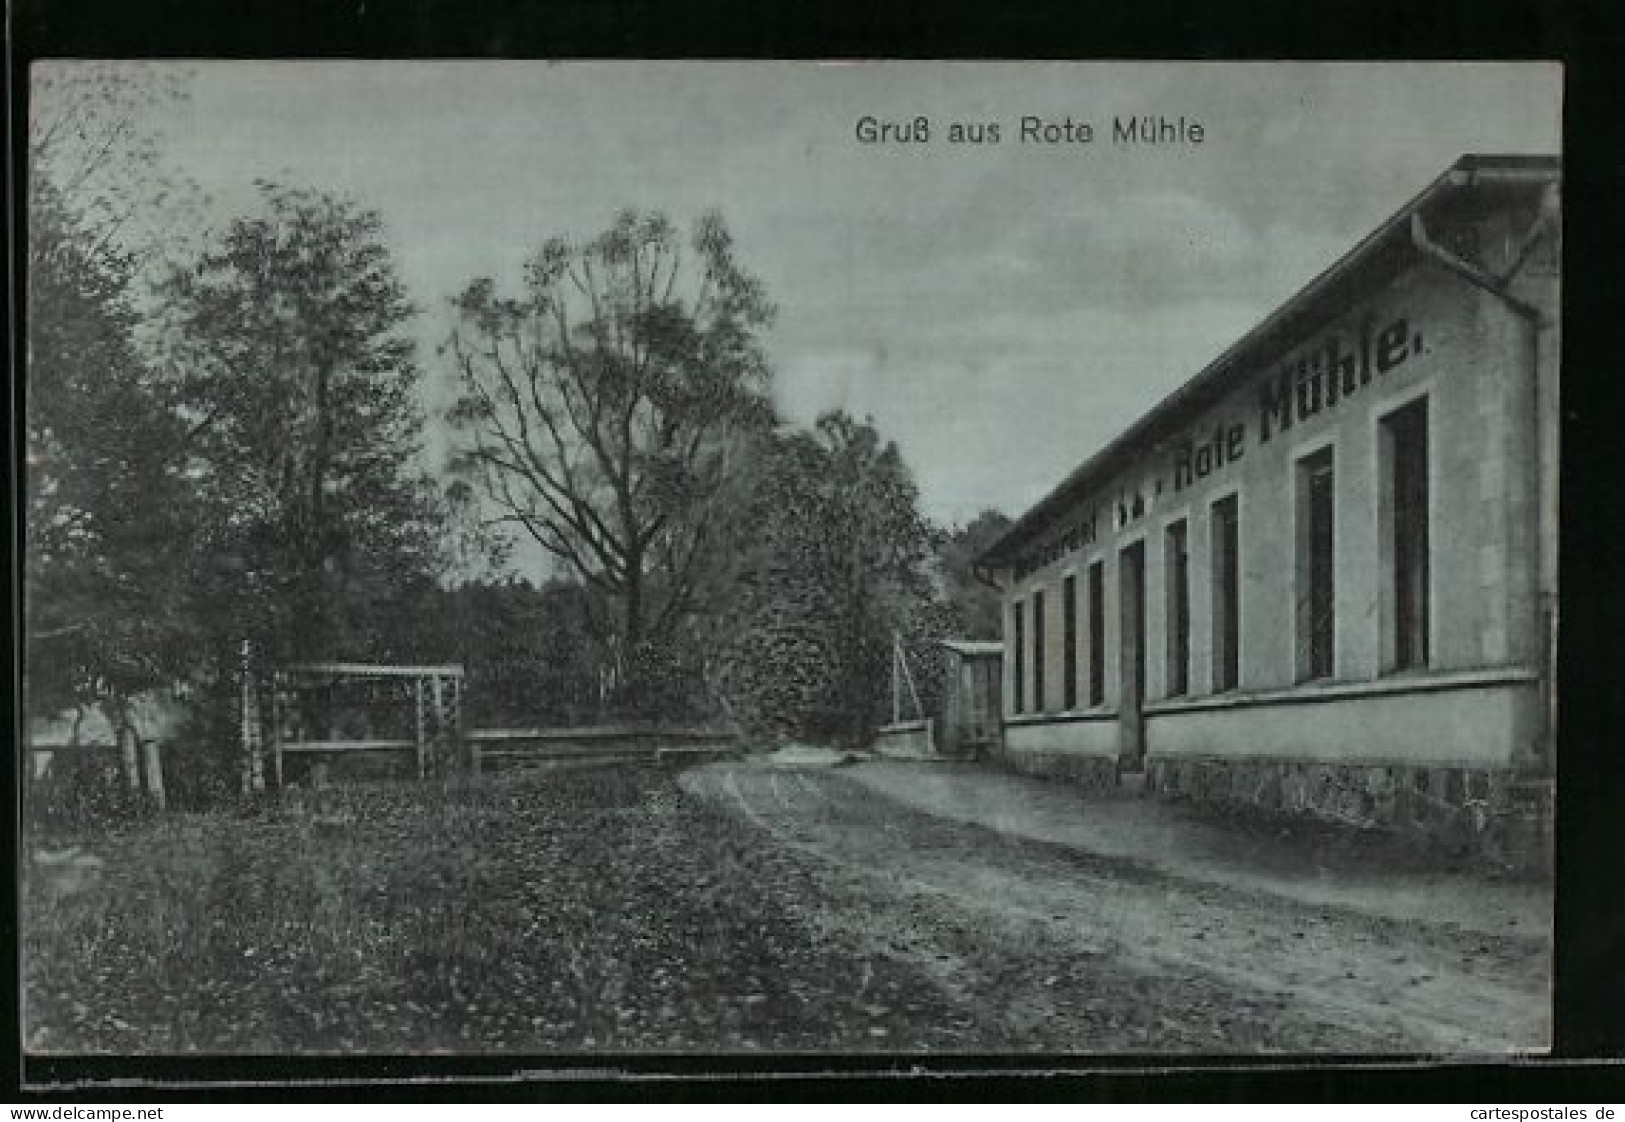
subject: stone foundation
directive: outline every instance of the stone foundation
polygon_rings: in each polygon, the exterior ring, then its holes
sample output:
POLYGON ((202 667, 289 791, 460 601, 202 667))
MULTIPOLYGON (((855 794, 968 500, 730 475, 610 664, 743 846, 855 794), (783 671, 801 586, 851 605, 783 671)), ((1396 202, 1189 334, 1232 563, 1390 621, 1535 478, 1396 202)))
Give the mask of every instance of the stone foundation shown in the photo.
POLYGON ((1000 756, 1004 764, 1012 770, 1027 775, 1061 779, 1089 791, 1103 791, 1115 788, 1117 781, 1117 767, 1115 758, 1072 752, 1006 747, 1000 756))
POLYGON ((1397 829, 1456 851, 1480 854, 1491 863, 1533 873, 1549 872, 1553 859, 1552 783, 1504 770, 1441 766, 1361 766, 1294 761, 1152 758, 1147 765, 1147 790, 1171 797, 1260 808, 1271 812, 1309 815, 1356 826, 1397 829))

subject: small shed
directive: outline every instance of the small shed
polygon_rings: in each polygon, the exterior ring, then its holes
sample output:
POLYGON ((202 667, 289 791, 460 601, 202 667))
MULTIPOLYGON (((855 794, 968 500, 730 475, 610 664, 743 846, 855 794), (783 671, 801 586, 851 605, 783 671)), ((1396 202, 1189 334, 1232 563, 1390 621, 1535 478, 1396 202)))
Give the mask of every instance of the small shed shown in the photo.
POLYGON ((945 680, 938 723, 940 752, 952 756, 978 758, 997 752, 1001 743, 1002 706, 1001 702, 1003 645, 999 640, 938 640, 949 656, 950 666, 945 680))

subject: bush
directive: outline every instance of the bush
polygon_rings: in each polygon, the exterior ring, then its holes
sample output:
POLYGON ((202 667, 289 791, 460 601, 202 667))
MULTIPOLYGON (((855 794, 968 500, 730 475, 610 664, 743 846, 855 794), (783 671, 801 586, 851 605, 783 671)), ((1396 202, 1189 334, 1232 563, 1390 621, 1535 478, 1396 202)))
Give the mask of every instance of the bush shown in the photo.
POLYGON ((46 774, 35 780, 30 769, 30 781, 24 808, 25 818, 31 830, 47 836, 55 834, 73 834, 136 818, 146 810, 148 805, 142 792, 132 790, 124 774, 119 753, 112 749, 74 749, 54 752, 46 774))
POLYGON ((609 700, 609 718, 615 720, 677 722, 704 720, 713 715, 702 673, 692 661, 684 658, 675 644, 646 641, 638 645, 630 658, 626 679, 609 700))
POLYGON ((162 753, 165 787, 169 805, 176 809, 199 810, 221 805, 240 796, 238 745, 240 736, 237 713, 229 698, 204 696, 189 711, 187 717, 172 739, 164 744, 162 753))

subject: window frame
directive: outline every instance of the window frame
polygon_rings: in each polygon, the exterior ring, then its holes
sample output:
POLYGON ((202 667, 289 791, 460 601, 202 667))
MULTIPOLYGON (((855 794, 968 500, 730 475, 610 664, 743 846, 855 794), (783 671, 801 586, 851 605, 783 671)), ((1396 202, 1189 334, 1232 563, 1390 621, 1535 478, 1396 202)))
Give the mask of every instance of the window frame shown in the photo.
POLYGON ((1085 703, 1090 709, 1106 705, 1106 556, 1100 555, 1089 561, 1085 568, 1088 609, 1088 673, 1085 703))
POLYGON ((1031 639, 1033 651, 1033 713, 1040 714, 1047 712, 1046 695, 1046 646, 1045 587, 1039 586, 1031 591, 1029 597, 1032 607, 1031 639))
POLYGON ((1336 441, 1330 436, 1295 447, 1293 455, 1294 555, 1294 634, 1295 680, 1299 683, 1334 680, 1337 672, 1338 514, 1338 459, 1336 441), (1325 518, 1326 556, 1319 565, 1316 547, 1320 529, 1316 522, 1314 479, 1320 468, 1318 461, 1324 461, 1329 478, 1325 518))
POLYGON ((1241 679, 1243 629, 1241 625, 1242 595, 1242 504, 1240 488, 1233 488, 1210 499, 1208 504, 1211 637, 1212 649, 1210 663, 1211 688, 1216 694, 1240 689, 1241 679), (1220 508, 1229 509, 1234 549, 1222 576, 1220 568, 1220 508))
POLYGON ((1188 696, 1191 691, 1191 640, 1190 517, 1183 512, 1165 522, 1162 533, 1164 602, 1164 670, 1163 695, 1170 698, 1188 696))
POLYGON ((1381 401, 1373 414, 1377 473, 1376 512, 1380 560, 1380 671, 1385 674, 1421 671, 1432 665, 1437 633, 1433 616, 1436 601, 1433 585, 1436 568, 1433 556, 1436 524, 1436 411, 1431 380, 1381 401), (1401 639, 1407 624, 1402 618, 1401 546, 1396 419, 1421 408, 1421 582, 1419 607, 1414 605, 1410 624, 1421 651, 1418 658, 1401 639))
POLYGON ((1075 569, 1070 569, 1063 576, 1061 586, 1063 643, 1062 672, 1062 710, 1073 711, 1078 707, 1078 661, 1077 657, 1078 629, 1077 621, 1078 611, 1077 597, 1078 593, 1077 573, 1075 569))
POLYGON ((1025 621, 1026 609, 1024 599, 1018 598, 1013 600, 1011 605, 1013 633, 1012 637, 1011 696, 1011 716, 1022 716, 1025 712, 1025 621))

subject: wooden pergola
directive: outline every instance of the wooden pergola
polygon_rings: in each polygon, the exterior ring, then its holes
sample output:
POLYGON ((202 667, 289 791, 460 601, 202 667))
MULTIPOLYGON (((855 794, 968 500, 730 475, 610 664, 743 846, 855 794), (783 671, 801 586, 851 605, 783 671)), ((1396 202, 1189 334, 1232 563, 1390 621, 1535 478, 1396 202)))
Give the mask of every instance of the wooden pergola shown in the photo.
MULTIPOLYGON (((269 677, 270 706, 269 733, 277 787, 284 785, 284 757, 291 755, 327 757, 349 753, 413 751, 419 779, 460 759, 465 741, 462 726, 464 668, 460 665, 397 665, 332 662, 295 663, 272 670, 269 677), (410 736, 375 736, 369 718, 361 735, 340 735, 333 726, 331 696, 343 686, 394 681, 405 687, 392 706, 410 705, 410 736), (328 704, 326 728, 319 728, 310 700, 319 694, 328 704)), ((259 759, 260 720, 253 693, 245 684, 243 734, 250 767, 249 785, 263 786, 253 762, 259 759)), ((370 696, 362 710, 375 703, 370 696)))

